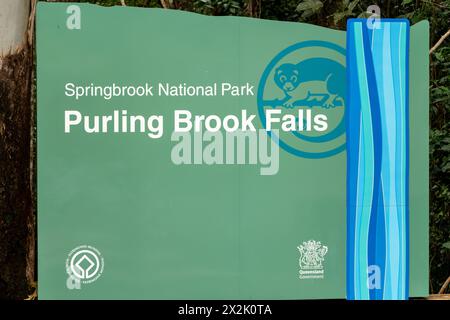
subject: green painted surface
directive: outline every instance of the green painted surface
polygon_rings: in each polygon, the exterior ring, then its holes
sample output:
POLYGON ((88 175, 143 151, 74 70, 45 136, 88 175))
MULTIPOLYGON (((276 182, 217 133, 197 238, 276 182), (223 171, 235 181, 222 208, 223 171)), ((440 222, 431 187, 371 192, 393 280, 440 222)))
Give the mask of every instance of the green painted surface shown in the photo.
POLYGON ((429 266, 429 183, 429 97, 428 93, 429 87, 429 54, 428 50, 429 36, 429 25, 427 21, 423 21, 411 27, 410 42, 410 97, 409 101, 410 107, 410 201, 410 296, 428 296, 429 292, 428 288, 429 266))

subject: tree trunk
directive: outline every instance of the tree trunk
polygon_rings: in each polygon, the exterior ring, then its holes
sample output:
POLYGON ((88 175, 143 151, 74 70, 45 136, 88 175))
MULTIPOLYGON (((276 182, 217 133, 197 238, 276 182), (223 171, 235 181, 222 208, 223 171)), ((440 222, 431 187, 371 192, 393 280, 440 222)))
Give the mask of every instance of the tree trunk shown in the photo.
POLYGON ((260 18, 261 14, 261 0, 247 0, 247 12, 248 16, 253 17, 260 18))
POLYGON ((34 109, 31 104, 33 59, 31 41, 32 30, 34 18, 34 0, 0 0, 0 7, 0 299, 22 299, 26 297, 35 278, 35 223, 32 193, 32 188, 34 178, 31 152, 32 148, 32 117, 34 109))

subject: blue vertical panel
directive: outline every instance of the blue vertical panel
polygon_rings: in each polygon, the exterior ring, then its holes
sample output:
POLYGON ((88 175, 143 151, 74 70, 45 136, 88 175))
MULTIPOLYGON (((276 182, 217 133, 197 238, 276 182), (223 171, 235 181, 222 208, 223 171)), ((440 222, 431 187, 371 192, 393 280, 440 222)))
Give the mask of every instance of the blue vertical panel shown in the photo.
POLYGON ((408 205, 409 144, 408 137, 408 66, 409 22, 404 19, 381 19, 376 29, 365 19, 349 19, 347 26, 347 101, 346 118, 347 140, 347 298, 360 300, 407 299, 409 290, 408 283, 409 262, 408 205))

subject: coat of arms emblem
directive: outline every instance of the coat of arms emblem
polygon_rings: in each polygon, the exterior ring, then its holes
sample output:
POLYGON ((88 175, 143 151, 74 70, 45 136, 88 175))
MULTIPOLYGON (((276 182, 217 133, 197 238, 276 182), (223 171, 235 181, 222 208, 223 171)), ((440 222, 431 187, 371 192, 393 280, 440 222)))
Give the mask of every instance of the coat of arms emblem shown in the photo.
POLYGON ((323 269, 322 263, 325 259, 324 257, 328 251, 328 247, 321 244, 321 241, 310 240, 303 243, 297 247, 300 253, 300 257, 299 262, 300 268, 304 270, 323 269))

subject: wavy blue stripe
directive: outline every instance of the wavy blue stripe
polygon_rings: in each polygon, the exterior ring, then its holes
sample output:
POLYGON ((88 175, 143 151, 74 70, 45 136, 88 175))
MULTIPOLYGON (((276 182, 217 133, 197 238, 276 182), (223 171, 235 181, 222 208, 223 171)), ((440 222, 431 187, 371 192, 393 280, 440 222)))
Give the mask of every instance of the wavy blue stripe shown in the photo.
POLYGON ((399 177, 395 179, 396 196, 397 210, 396 214, 397 216, 398 228, 396 231, 396 237, 398 240, 398 268, 395 270, 397 278, 395 297, 397 298, 401 298, 403 289, 402 282, 403 258, 403 242, 402 235, 404 227, 402 223, 402 214, 404 202, 402 200, 403 187, 402 170, 403 165, 401 159, 403 155, 403 129, 402 120, 404 111, 402 109, 402 98, 400 90, 400 76, 399 78, 400 62, 398 61, 399 47, 398 41, 399 39, 399 24, 391 25, 390 41, 392 64, 393 87, 395 103, 395 116, 397 132, 396 135, 395 177, 399 177))
POLYGON ((405 113, 405 151, 406 149, 405 162, 405 219, 405 262, 405 299, 408 299, 409 295, 409 262, 410 264, 409 253, 410 248, 409 241, 409 144, 410 146, 409 137, 409 61, 408 57, 409 39, 409 33, 410 27, 408 21, 405 21, 404 28, 405 40, 402 44, 402 51, 400 54, 403 59, 401 66, 403 67, 402 73, 404 76, 404 81, 405 113))
MULTIPOLYGON (((385 221, 385 210, 383 192, 380 192, 378 201, 377 206, 378 206, 377 219, 377 230, 376 228, 377 236, 377 242, 375 250, 376 250, 377 262, 380 269, 380 281, 381 287, 378 289, 374 289, 375 293, 375 300, 383 300, 383 293, 384 289, 382 285, 384 283, 385 273, 385 263, 386 253, 385 248, 386 244, 385 221)), ((382 186, 380 183, 381 188, 382 190, 382 186)))
MULTIPOLYGON (((367 26, 363 26, 363 41, 365 38, 364 44, 365 62, 368 70, 366 70, 369 88, 369 95, 371 103, 370 108, 371 112, 374 138, 375 154, 377 149, 378 139, 375 137, 376 131, 375 127, 377 122, 376 116, 373 111, 376 107, 373 100, 374 94, 372 89, 373 85, 370 75, 374 73, 372 59, 372 52, 371 48, 373 43, 373 31, 368 32, 367 26)), ((377 160, 374 163, 375 170, 374 171, 375 181, 373 198, 372 198, 369 227, 368 234, 368 260, 367 269, 371 266, 376 264, 376 252, 377 230, 376 231, 377 223, 377 213, 376 215, 377 206, 373 203, 379 200, 376 194, 378 187, 377 174, 378 176, 377 160)), ((369 288, 369 296, 371 300, 376 299, 376 291, 369 288)))
MULTIPOLYGON (((366 25, 363 29, 363 35, 366 40, 364 43, 364 48, 366 68, 369 90, 370 108, 372 123, 373 145, 374 143, 374 181, 370 215, 368 250, 368 266, 379 266, 384 263, 384 257, 378 257, 376 254, 376 248, 378 244, 380 236, 377 233, 377 221, 380 208, 384 215, 384 209, 378 207, 380 188, 381 162, 382 154, 382 136, 380 110, 380 105, 379 101, 375 75, 376 75, 376 69, 373 62, 371 46, 371 34, 366 25)), ((375 299, 377 295, 375 289, 370 290, 370 298, 375 299)))
POLYGON ((383 46, 383 29, 374 29, 372 50, 374 59, 374 64, 378 70, 375 74, 377 87, 379 94, 380 116, 383 121, 381 121, 381 133, 383 142, 382 147, 381 173, 380 178, 380 200, 378 203, 378 213, 377 244, 377 255, 379 257, 379 264, 381 275, 381 288, 377 292, 376 299, 383 299, 384 285, 386 277, 386 235, 386 220, 385 199, 389 199, 390 190, 388 182, 385 186, 382 181, 389 181, 389 165, 388 152, 390 136, 388 134, 386 122, 384 120, 386 117, 386 108, 385 99, 384 99, 382 66, 384 61, 383 46))
POLYGON ((405 299, 409 297, 409 258, 408 254, 409 248, 409 236, 408 232, 409 228, 409 211, 408 192, 409 188, 408 183, 409 171, 408 173, 409 163, 409 118, 408 111, 407 96, 409 93, 407 89, 407 82, 408 66, 406 61, 408 53, 406 47, 409 40, 408 39, 406 33, 407 26, 403 23, 401 30, 402 37, 400 53, 401 68, 400 72, 403 86, 402 89, 402 97, 404 97, 404 107, 405 113, 403 118, 404 130, 405 134, 403 144, 404 142, 404 155, 403 164, 404 172, 404 187, 405 189, 403 193, 404 199, 404 212, 403 210, 404 219, 403 220, 405 224, 404 229, 404 260, 405 262, 403 272, 404 277, 403 282, 405 285, 403 293, 405 299))
POLYGON ((396 180, 395 177, 396 159, 398 159, 398 143, 396 107, 395 95, 393 78, 390 40, 391 24, 386 22, 383 26, 383 50, 385 57, 383 68, 383 75, 384 95, 386 104, 390 109, 386 116, 385 121, 387 126, 389 141, 389 174, 388 178, 390 190, 388 205, 386 212, 387 230, 387 266, 385 286, 384 299, 394 299, 398 290, 399 247, 398 234, 398 224, 397 207, 398 203, 397 198, 396 180))
POLYGON ((392 37, 392 41, 396 43, 397 54, 396 59, 398 62, 398 67, 396 71, 396 76, 398 80, 399 112, 401 131, 401 157, 399 160, 400 179, 396 179, 400 181, 400 199, 401 209, 399 213, 400 228, 401 254, 401 263, 399 271, 400 272, 399 287, 400 289, 398 294, 400 299, 404 299, 408 296, 407 281, 407 257, 407 246, 408 240, 406 236, 408 227, 407 222, 407 208, 406 193, 408 189, 407 180, 406 178, 408 175, 406 170, 407 166, 408 148, 407 137, 408 133, 406 99, 407 99, 406 80, 406 45, 407 41, 406 34, 406 23, 397 25, 397 38, 392 37))
POLYGON ((360 84, 361 106, 361 116, 362 140, 363 144, 360 151, 360 160, 363 170, 363 174, 360 174, 358 181, 358 188, 358 192, 361 192, 361 197, 357 203, 359 218, 359 225, 356 233, 357 237, 357 242, 355 245, 358 251, 356 268, 357 278, 357 288, 356 295, 358 299, 369 299, 369 294, 367 286, 368 243, 368 234, 370 215, 370 206, 367 205, 372 202, 374 177, 373 169, 374 159, 374 149, 372 131, 373 133, 370 107, 369 86, 366 76, 367 72, 366 69, 362 27, 362 23, 355 24, 355 47, 358 75, 358 80, 360 84))

